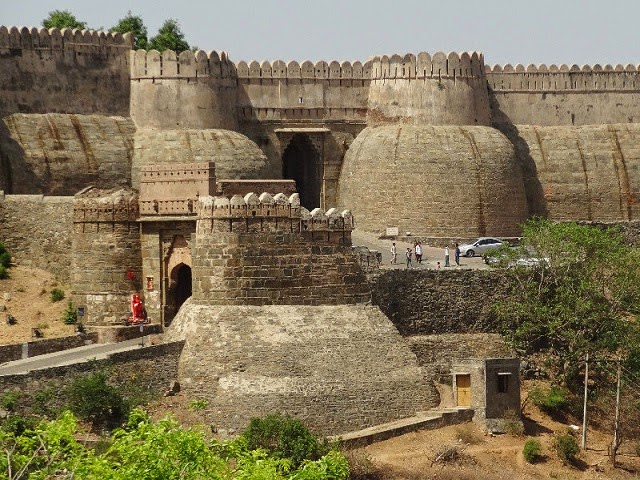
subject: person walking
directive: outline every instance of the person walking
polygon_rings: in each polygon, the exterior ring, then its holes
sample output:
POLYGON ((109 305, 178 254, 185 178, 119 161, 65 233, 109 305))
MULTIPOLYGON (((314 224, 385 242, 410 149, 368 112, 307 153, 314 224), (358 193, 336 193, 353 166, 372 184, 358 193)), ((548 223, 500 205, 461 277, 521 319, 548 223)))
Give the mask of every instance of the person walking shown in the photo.
POLYGON ((406 252, 406 268, 412 268, 412 255, 413 253, 410 247, 407 247, 406 252))
POLYGON ((391 256, 392 256, 391 260, 391 264, 397 264, 397 247, 395 242, 392 242, 391 251, 391 256))
POLYGON ((415 245, 415 254, 417 263, 420 264, 422 263, 422 249, 421 244, 418 240, 415 245))
POLYGON ((456 265, 456 266, 460 266, 460 250, 459 245, 457 242, 455 245, 454 257, 456 265))
POLYGON ((445 250, 445 267, 449 267, 450 266, 450 262, 449 247, 450 246, 446 245, 445 250))

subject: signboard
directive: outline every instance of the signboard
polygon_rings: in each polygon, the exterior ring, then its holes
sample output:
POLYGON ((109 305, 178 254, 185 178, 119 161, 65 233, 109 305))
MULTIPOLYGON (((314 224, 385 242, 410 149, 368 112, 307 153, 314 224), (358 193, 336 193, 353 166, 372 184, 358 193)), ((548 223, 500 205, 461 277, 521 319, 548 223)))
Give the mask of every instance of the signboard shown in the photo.
POLYGON ((79 317, 83 317, 85 313, 85 308, 83 307, 78 307, 77 312, 77 316, 79 317))
POLYGON ((397 227, 387 227, 386 230, 386 235, 387 237, 391 237, 398 236, 399 234, 399 228, 397 227))

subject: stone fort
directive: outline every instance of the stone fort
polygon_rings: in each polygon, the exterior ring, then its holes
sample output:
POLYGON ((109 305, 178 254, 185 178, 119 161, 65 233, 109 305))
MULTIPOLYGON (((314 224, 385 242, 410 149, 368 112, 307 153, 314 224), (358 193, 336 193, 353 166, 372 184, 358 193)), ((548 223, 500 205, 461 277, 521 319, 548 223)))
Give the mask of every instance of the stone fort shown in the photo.
POLYGON ((382 234, 390 226, 422 236, 461 239, 485 235, 518 236, 520 224, 531 214, 558 220, 631 221, 639 218, 640 152, 640 66, 487 65, 481 52, 379 55, 362 62, 231 61, 225 52, 134 51, 132 36, 91 31, 0 26, 0 235, 17 260, 46 268, 72 284, 74 304, 85 307, 85 324, 98 326, 116 322, 126 310, 132 291, 142 291, 151 318, 169 325, 168 338, 188 338, 181 359, 181 378, 191 391, 210 400, 209 414, 227 419, 228 426, 242 425, 248 415, 283 407, 330 431, 367 426, 434 406, 433 393, 427 377, 387 316, 371 304, 365 276, 350 247, 353 227, 382 234))

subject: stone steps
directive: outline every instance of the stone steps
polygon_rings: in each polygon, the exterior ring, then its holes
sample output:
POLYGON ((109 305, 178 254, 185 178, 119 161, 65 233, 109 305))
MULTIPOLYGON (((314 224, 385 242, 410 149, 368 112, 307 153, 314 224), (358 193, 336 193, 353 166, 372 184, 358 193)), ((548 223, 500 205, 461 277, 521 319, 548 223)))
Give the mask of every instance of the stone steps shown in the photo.
POLYGON ((364 446, 408 433, 420 430, 431 430, 441 428, 450 425, 469 422, 473 416, 473 410, 468 408, 455 408, 436 409, 423 412, 417 412, 415 416, 386 423, 336 436, 329 438, 333 441, 338 441, 347 448, 354 448, 364 446))

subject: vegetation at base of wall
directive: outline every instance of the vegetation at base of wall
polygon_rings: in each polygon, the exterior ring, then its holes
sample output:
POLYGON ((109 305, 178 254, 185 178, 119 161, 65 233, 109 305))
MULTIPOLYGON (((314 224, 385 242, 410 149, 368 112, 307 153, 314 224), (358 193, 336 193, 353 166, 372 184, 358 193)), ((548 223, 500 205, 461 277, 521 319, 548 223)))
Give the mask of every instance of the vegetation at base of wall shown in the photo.
POLYGON ((71 325, 75 324, 77 321, 77 312, 73 305, 74 304, 70 301, 69 301, 67 306, 64 312, 63 311, 63 315, 62 319, 64 324, 71 325))
POLYGON ((108 383, 107 373, 103 370, 99 371, 77 378, 68 387, 66 393, 71 411, 81 418, 91 420, 96 423, 110 425, 118 425, 127 417, 131 407, 120 389, 108 383))
POLYGON ((8 391, 10 392, 5 393, 0 400, 0 406, 5 410, 9 412, 15 411, 18 404, 18 400, 20 396, 20 393, 12 391, 8 391))
POLYGON ((263 449, 276 459, 290 459, 293 468, 298 468, 304 460, 317 460, 329 452, 330 448, 326 441, 312 434, 302 422, 289 416, 285 416, 275 413, 262 418, 253 418, 245 431, 241 435, 246 441, 249 449, 263 449))
POLYGON ((544 372, 551 378, 558 378, 570 389, 579 388, 579 371, 587 353, 603 357, 622 355, 627 365, 640 368, 640 326, 636 317, 640 310, 640 249, 626 245, 618 230, 579 225, 571 222, 555 224, 549 220, 534 218, 523 225, 523 237, 519 251, 501 252, 507 257, 500 263, 513 266, 505 270, 513 285, 513 294, 510 299, 496 303, 495 311, 502 325, 503 337, 520 355, 543 354, 548 359, 544 372), (529 259, 522 265, 514 264, 509 255, 529 259))
POLYGON ((2 242, 0 242, 0 279, 4 279, 9 277, 9 269, 11 266, 11 256, 4 246, 2 242))
POLYGON ((528 398, 539 408, 547 413, 552 414, 558 413, 564 411, 570 404, 569 398, 570 394, 566 389, 559 386, 551 386, 547 388, 538 386, 531 388, 528 394, 528 398))
POLYGON ((553 447, 560 459, 564 462, 571 462, 575 460, 575 456, 579 453, 580 449, 577 440, 569 432, 564 434, 558 434, 554 436, 553 443, 553 447))
POLYGON ((50 293, 50 297, 51 301, 55 303, 60 301, 64 299, 65 298, 65 294, 63 290, 58 288, 53 288, 50 293))
POLYGON ((523 449, 523 455, 525 459, 528 463, 535 463, 542 458, 542 450, 541 443, 536 439, 528 439, 525 443, 523 449))
POLYGON ((18 434, 0 428, 0 447, 7 455, 0 455, 0 473, 14 472, 13 479, 40 478, 52 478, 60 472, 64 472, 74 478, 98 478, 106 480, 121 480, 135 478, 180 478, 185 480, 206 478, 287 480, 345 480, 349 478, 349 468, 346 458, 339 452, 332 450, 316 460, 305 459, 298 468, 293 467, 291 458, 274 458, 264 449, 249 449, 246 438, 241 437, 229 442, 219 442, 207 439, 203 428, 185 428, 169 417, 153 423, 144 411, 135 408, 129 416, 126 426, 117 430, 96 449, 87 448, 76 440, 80 437, 77 420, 71 412, 64 412, 58 420, 41 422, 37 425, 18 434))

